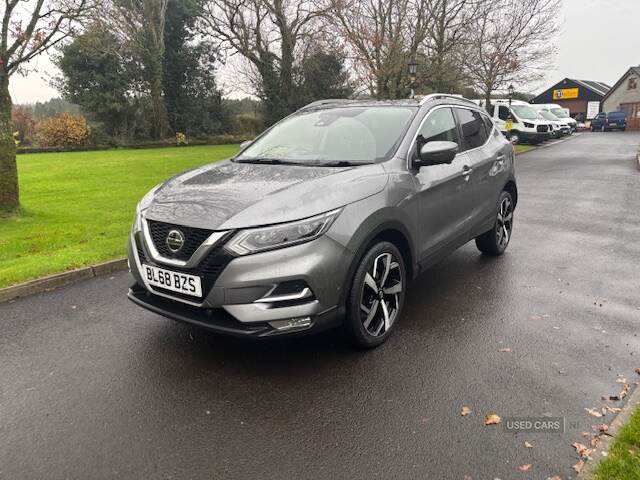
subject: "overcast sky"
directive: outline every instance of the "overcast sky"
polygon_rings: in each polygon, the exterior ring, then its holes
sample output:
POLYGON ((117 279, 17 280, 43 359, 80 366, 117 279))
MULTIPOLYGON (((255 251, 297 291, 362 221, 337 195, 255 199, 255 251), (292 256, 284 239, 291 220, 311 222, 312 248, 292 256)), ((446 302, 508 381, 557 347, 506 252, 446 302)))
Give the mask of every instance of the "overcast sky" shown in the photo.
MULTIPOLYGON (((534 93, 550 86, 565 77, 599 81, 613 85, 622 74, 632 65, 640 65, 640 36, 639 32, 640 8, 640 0, 563 0, 563 7, 560 13, 564 20, 561 34, 557 38, 558 53, 555 63, 555 70, 549 72, 544 82, 531 88, 534 93)), ((56 75, 56 69, 46 57, 40 57, 32 66, 37 70, 26 77, 14 75, 11 81, 11 93, 15 103, 31 103, 59 96, 58 92, 49 85, 48 79, 56 75)), ((232 96, 245 96, 238 93, 232 96)))

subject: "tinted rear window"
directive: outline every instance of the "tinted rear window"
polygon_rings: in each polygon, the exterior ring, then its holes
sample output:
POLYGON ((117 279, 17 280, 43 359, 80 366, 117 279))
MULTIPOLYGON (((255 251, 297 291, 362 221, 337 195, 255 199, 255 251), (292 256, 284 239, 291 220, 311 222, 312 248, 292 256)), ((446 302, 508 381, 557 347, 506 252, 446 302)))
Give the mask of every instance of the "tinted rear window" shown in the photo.
POLYGON ((480 113, 467 109, 459 108, 455 108, 462 131, 465 144, 468 150, 482 146, 488 140, 488 134, 486 130, 485 124, 480 113))
POLYGON ((619 118, 621 119, 625 117, 625 113, 623 112, 611 112, 607 114, 609 118, 619 118))

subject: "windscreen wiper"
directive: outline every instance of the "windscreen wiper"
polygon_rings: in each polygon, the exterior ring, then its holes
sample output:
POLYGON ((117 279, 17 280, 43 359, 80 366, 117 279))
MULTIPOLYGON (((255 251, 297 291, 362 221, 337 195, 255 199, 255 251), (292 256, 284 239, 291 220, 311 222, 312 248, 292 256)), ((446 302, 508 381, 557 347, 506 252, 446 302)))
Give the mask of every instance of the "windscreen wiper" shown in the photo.
POLYGON ((321 162, 314 164, 317 165, 325 166, 340 167, 356 166, 372 164, 374 162, 353 162, 341 160, 342 161, 335 161, 321 162))
POLYGON ((275 165, 307 165, 304 163, 298 162, 285 160, 274 158, 262 158, 259 157, 255 158, 234 159, 235 162, 242 163, 270 164, 275 165))

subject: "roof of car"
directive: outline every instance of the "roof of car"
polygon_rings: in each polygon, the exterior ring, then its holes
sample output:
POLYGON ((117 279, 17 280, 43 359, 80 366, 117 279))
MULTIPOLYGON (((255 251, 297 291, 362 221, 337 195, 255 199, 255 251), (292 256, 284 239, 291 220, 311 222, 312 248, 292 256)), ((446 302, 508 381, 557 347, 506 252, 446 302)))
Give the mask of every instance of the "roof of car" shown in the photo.
POLYGON ((345 106, 419 106, 419 103, 417 99, 391 99, 387 100, 369 99, 325 99, 316 101, 304 106, 299 110, 303 110, 319 108, 327 108, 345 106))
POLYGON ((315 101, 299 109, 299 111, 349 106, 402 106, 419 107, 430 101, 445 101, 460 105, 468 105, 478 108, 478 106, 470 100, 458 95, 444 94, 430 94, 423 96, 417 96, 412 99, 327 99, 315 101))

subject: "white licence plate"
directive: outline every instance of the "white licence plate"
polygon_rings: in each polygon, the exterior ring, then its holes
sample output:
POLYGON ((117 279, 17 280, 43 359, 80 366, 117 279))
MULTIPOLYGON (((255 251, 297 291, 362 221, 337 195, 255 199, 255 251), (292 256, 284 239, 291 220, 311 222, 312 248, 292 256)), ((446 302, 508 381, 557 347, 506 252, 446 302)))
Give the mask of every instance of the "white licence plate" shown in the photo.
POLYGON ((142 264, 142 267, 148 284, 154 286, 179 293, 198 297, 202 296, 201 278, 197 276, 171 271, 156 267, 142 264))
POLYGON ((617 123, 616 122, 612 122, 608 125, 613 126, 617 126, 617 123))

